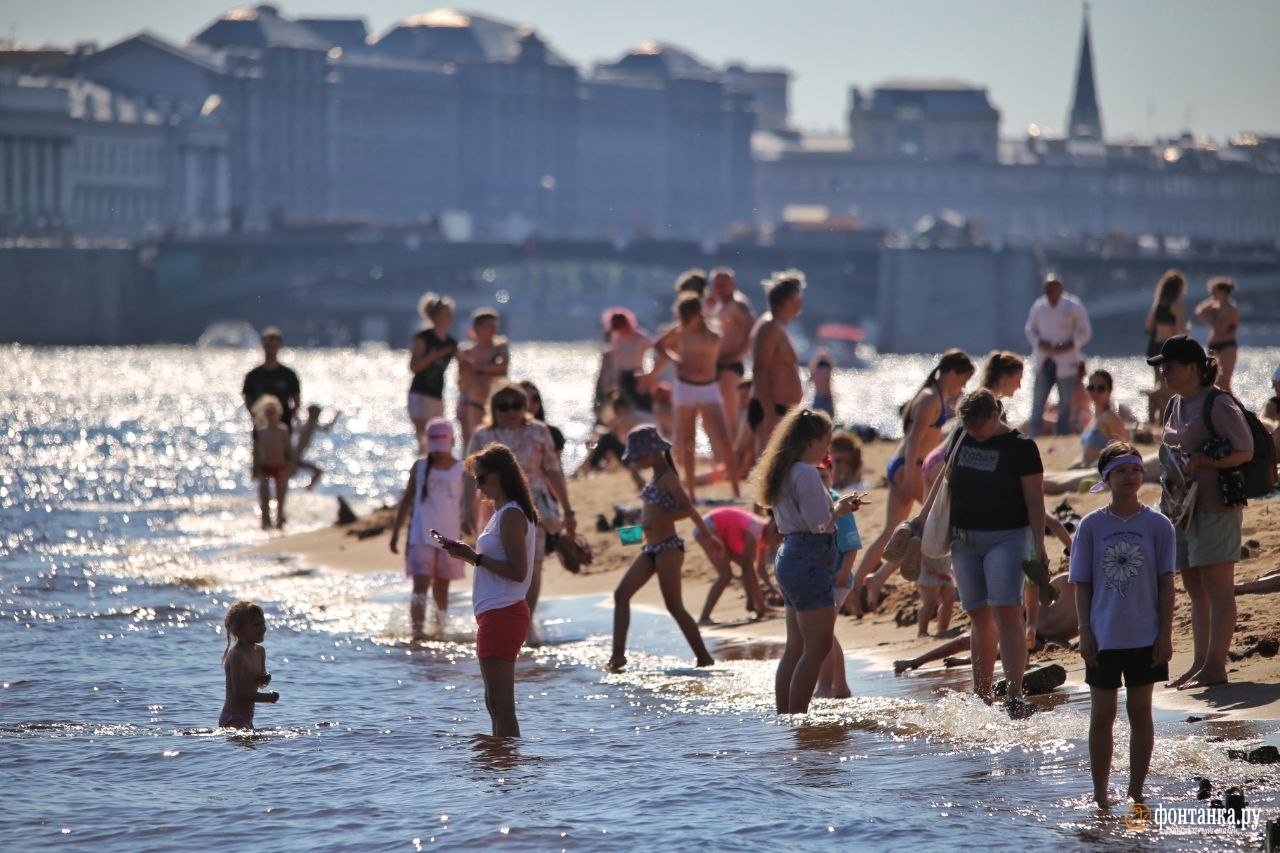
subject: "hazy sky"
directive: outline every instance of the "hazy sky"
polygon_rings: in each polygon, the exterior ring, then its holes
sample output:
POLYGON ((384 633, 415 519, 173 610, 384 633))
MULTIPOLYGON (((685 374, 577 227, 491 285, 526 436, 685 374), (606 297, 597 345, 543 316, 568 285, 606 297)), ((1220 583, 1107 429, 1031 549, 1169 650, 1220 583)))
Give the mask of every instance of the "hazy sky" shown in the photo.
MULTIPOLYGON (((458 8, 535 26, 556 49, 584 67, 597 60, 613 58, 646 37, 672 42, 718 64, 731 59, 792 69, 792 121, 806 129, 842 129, 850 83, 865 87, 889 77, 958 77, 986 85, 1002 116, 1002 134, 1018 136, 1030 122, 1061 129, 1068 109, 1081 20, 1081 4, 1072 0, 792 0, 769 2, 762 0, 461 0, 458 8)), ((1245 129, 1280 134, 1280 0, 1094 0, 1092 12, 1095 71, 1107 136, 1171 134, 1189 127, 1198 134, 1222 137, 1245 129)), ((144 28, 181 43, 234 4, 209 0, 4 0, 0 13, 2 33, 26 44, 96 40, 104 45, 144 28)), ((403 17, 437 7, 421 0, 290 0, 278 3, 287 15, 362 15, 378 34, 403 17)))

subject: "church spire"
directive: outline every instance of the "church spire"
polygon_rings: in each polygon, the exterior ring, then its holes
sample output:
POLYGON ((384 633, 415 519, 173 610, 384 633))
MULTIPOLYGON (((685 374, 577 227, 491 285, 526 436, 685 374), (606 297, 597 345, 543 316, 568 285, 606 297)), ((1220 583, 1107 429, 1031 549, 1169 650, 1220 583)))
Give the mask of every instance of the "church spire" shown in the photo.
POLYGON ((1069 138, 1103 140, 1102 125, 1095 87, 1089 20, 1089 5, 1085 3, 1073 98, 1067 125, 1069 138))

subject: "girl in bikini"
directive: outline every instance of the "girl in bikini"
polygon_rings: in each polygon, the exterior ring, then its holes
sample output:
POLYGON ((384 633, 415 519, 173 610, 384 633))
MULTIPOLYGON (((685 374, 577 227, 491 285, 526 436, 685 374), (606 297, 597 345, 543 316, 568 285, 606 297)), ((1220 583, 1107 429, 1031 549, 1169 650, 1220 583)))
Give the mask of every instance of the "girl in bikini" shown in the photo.
POLYGON ((615 603, 613 647, 608 669, 619 672, 626 666, 625 648, 630 619, 630 600, 657 573, 664 602, 695 654, 698 667, 708 666, 714 663, 702 639, 696 622, 683 606, 681 586, 681 570, 684 558, 684 540, 675 533, 675 522, 685 518, 692 519, 709 551, 718 558, 724 553, 724 544, 707 525, 682 488, 670 452, 671 444, 650 424, 631 429, 622 459, 626 463, 642 469, 653 469, 653 479, 639 492, 643 505, 641 523, 646 538, 641 552, 632 563, 613 594, 615 603))
POLYGON ((924 500, 924 459, 942 442, 942 428, 953 415, 955 401, 975 371, 975 365, 964 352, 954 349, 946 352, 913 397, 903 408, 904 438, 886 471, 888 498, 886 502, 886 523, 880 535, 868 546, 855 576, 852 599, 855 616, 861 617, 868 609, 875 610, 881 586, 897 566, 889 565, 880 573, 882 553, 896 527, 908 517, 914 504, 924 500))
POLYGON ((1230 278, 1215 278, 1208 283, 1209 296, 1194 309, 1197 318, 1209 325, 1211 330, 1207 348, 1209 355, 1216 358, 1219 368, 1216 385, 1229 393, 1232 389, 1231 383, 1238 356, 1238 343, 1237 338, 1240 315, 1239 308, 1232 298, 1237 285, 1230 278))

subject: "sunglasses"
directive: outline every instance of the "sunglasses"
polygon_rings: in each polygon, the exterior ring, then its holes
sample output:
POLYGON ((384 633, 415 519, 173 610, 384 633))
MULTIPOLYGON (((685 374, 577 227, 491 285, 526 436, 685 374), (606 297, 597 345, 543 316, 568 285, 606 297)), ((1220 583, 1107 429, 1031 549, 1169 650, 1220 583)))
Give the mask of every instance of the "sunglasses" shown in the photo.
POLYGON ((1087 391, 1092 392, 1097 392, 1099 393, 1111 390, 1110 388, 1104 385, 1099 385, 1091 384, 1087 386, 1087 391))
POLYGON ((485 478, 487 477, 489 472, 485 471, 478 471, 473 474, 477 486, 482 486, 485 478))
POLYGON ((500 413, 514 412, 522 411, 525 407, 525 402, 517 400, 509 403, 497 403, 493 404, 494 411, 500 413))

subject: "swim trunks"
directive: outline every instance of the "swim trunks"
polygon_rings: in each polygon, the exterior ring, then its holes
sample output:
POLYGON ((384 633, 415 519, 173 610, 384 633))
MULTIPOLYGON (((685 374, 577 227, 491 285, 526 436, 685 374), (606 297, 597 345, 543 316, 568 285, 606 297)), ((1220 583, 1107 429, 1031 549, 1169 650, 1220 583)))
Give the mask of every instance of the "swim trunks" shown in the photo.
MULTIPOLYGON (((753 397, 749 402, 747 412, 748 427, 754 432, 764 420, 764 410, 763 405, 758 399, 753 397)), ((782 417, 786 415, 789 408, 779 403, 774 403, 775 412, 778 417, 782 417)))
POLYGON ((723 401, 719 387, 715 380, 704 383, 697 383, 677 378, 674 385, 673 402, 676 408, 700 405, 722 405, 723 401))
POLYGON ((223 710, 220 715, 218 722, 218 728, 253 728, 253 718, 239 713, 223 710))
POLYGON ((727 371, 731 371, 741 378, 745 376, 745 364, 741 361, 734 361, 736 362, 717 363, 717 377, 727 371))
POLYGON ((828 394, 817 394, 815 393, 812 406, 813 409, 824 412, 830 417, 834 418, 835 414, 833 397, 828 394))
POLYGON ((260 476, 265 477, 275 478, 284 474, 287 470, 287 466, 281 465, 261 465, 259 468, 260 476))

